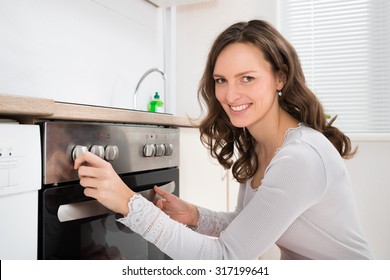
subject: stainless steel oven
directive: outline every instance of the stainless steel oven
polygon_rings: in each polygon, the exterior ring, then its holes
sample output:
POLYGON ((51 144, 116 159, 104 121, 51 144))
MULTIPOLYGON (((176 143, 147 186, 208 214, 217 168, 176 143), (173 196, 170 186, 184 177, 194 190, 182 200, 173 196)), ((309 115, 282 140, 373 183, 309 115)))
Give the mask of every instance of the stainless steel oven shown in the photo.
POLYGON ((179 128, 139 125, 49 121, 41 124, 43 160, 43 184, 39 194, 39 204, 38 259, 167 259, 165 255, 152 244, 146 241, 140 236, 116 221, 118 217, 95 200, 87 197, 83 193, 83 187, 79 185, 77 173, 73 168, 74 159, 78 154, 88 150, 110 162, 125 183, 133 190, 140 193, 149 199, 153 198, 154 193, 152 189, 155 184, 179 196, 179 128))

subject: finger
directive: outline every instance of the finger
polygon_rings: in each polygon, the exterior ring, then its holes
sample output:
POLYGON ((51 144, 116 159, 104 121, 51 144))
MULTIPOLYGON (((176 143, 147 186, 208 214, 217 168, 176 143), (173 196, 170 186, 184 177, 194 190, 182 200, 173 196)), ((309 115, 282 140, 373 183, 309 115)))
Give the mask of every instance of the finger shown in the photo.
POLYGON ((93 188, 88 187, 84 189, 84 195, 88 197, 91 197, 97 199, 97 190, 93 188))
POLYGON ((168 192, 157 186, 154 186, 154 190, 156 193, 158 195, 163 198, 167 199, 171 193, 168 192))
POLYGON ((79 178, 86 177, 93 177, 91 176, 95 173, 92 171, 94 168, 87 166, 83 165, 78 168, 78 172, 79 178))
POLYGON ((74 161, 74 169, 79 169, 79 168, 82 164, 83 163, 87 160, 83 159, 85 158, 85 154, 85 153, 78 156, 77 157, 74 161))
POLYGON ((78 169, 83 163, 86 163, 91 166, 98 166, 103 165, 107 162, 105 161, 96 155, 90 152, 85 152, 77 157, 75 160, 74 165, 74 169, 78 169))
POLYGON ((99 181, 100 180, 90 177, 82 177, 80 180, 80 185, 85 188, 92 188, 97 189, 97 188, 99 181))
POLYGON ((79 167, 78 171, 78 175, 80 179, 84 177, 91 177, 96 178, 100 177, 104 174, 104 170, 102 170, 98 168, 86 165, 83 165, 79 167))
POLYGON ((157 207, 162 210, 164 208, 164 204, 166 201, 165 199, 161 198, 159 199, 155 202, 156 207, 157 207))

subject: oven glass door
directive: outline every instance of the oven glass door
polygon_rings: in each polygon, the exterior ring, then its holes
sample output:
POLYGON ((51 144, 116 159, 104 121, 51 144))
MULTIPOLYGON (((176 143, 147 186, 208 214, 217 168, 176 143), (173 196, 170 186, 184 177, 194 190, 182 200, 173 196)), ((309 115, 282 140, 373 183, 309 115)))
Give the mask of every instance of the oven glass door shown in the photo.
MULTIPOLYGON (((101 205, 95 200, 86 197, 83 193, 84 188, 76 182, 67 185, 46 187, 40 191, 39 237, 38 254, 38 259, 135 259, 139 260, 148 259, 170 259, 152 244, 146 241, 140 236, 116 221, 119 217, 101 205)), ((140 193, 150 199, 154 192, 151 190, 155 184, 179 196, 179 168, 172 168, 121 176, 123 181, 135 191, 140 193)))

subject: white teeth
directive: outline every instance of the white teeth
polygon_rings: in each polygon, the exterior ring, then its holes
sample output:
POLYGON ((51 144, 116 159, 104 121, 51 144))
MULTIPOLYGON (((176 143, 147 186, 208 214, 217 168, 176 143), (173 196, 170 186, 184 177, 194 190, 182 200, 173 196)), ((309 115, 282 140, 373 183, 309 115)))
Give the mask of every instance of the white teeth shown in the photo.
POLYGON ((235 106, 231 106, 231 109, 236 112, 242 111, 249 107, 249 104, 244 104, 246 105, 235 106))

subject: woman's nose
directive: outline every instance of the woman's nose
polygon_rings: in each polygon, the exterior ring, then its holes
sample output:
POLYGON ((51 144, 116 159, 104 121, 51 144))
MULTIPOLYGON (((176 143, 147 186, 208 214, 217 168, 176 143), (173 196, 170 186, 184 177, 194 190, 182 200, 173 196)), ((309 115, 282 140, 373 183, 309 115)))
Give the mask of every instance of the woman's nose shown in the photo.
POLYGON ((238 89, 235 85, 229 85, 226 90, 226 100, 227 102, 232 104, 233 103, 240 98, 241 95, 238 89))

